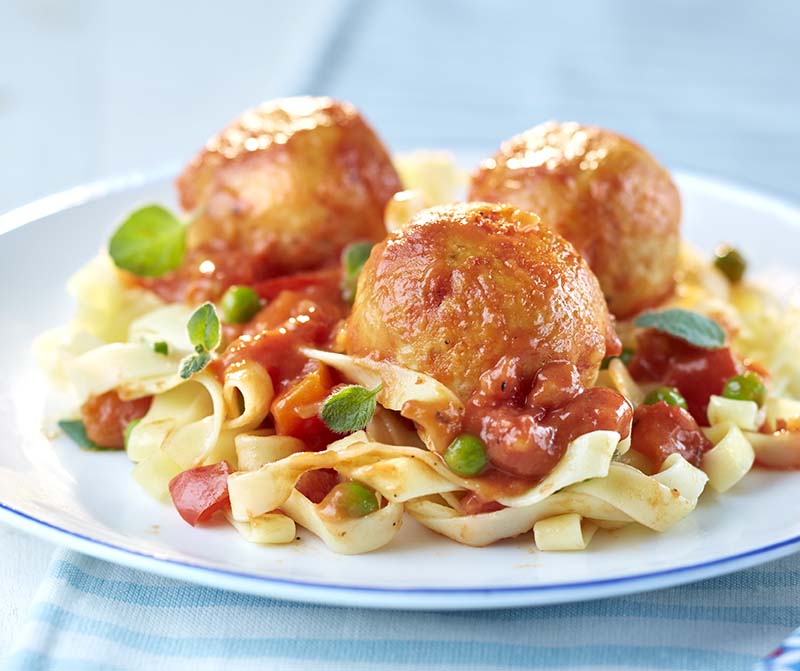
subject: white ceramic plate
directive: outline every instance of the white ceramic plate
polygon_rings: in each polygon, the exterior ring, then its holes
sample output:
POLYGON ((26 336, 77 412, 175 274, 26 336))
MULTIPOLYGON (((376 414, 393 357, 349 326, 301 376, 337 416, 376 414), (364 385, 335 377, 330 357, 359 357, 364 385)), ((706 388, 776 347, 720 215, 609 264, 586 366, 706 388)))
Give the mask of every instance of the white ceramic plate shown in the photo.
MULTIPOLYGON (((136 206, 152 201, 175 204, 169 179, 136 179, 73 190, 44 200, 0 218, 0 278, 2 288, 3 339, 0 358, 0 520, 91 555, 152 572, 222 588, 274 597, 350 606, 422 609, 486 608, 564 602, 655 589, 721 574, 773 559, 800 549, 800 509, 797 504, 800 473, 753 472, 731 493, 718 497, 706 491, 695 513, 664 535, 635 529, 597 535, 588 552, 547 554, 536 551, 529 536, 481 549, 463 547, 428 532, 408 518, 398 538, 382 550, 355 558, 332 554, 311 535, 301 531, 301 540, 287 547, 259 547, 245 542, 226 524, 194 529, 185 524, 169 505, 152 501, 129 477, 131 466, 124 453, 83 452, 65 438, 51 443, 42 433, 50 391, 31 361, 30 342, 40 331, 67 321, 73 308, 64 288, 67 277, 98 250, 119 218, 136 206)), ((684 233, 693 242, 708 252, 720 241, 730 241, 745 250, 754 270, 785 291, 797 291, 800 284, 793 273, 800 250, 800 211, 767 198, 702 178, 678 175, 685 205, 684 233)))

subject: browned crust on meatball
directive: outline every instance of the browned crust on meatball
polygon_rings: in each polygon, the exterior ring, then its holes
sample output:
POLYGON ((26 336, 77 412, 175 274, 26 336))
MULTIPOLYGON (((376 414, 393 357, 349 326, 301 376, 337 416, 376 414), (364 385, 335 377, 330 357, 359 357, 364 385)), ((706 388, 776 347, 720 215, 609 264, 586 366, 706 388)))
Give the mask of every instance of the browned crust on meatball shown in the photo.
POLYGON ((417 215, 408 226, 375 247, 361 274, 353 310, 346 329, 346 349, 350 354, 391 360, 435 377, 465 400, 477 387, 480 374, 494 366, 501 357, 520 357, 522 374, 531 378, 544 365, 557 359, 575 363, 585 384, 593 384, 605 353, 607 333, 611 332, 610 317, 598 283, 587 264, 563 238, 540 224, 537 216, 510 206, 471 203, 432 208, 417 215))
POLYGON ((383 211, 387 202, 402 186, 385 147, 353 105, 328 98, 297 97, 272 101, 250 110, 209 141, 176 181, 182 208, 194 214, 188 236, 189 247, 213 246, 243 249, 256 253, 268 250, 290 270, 310 268, 334 260, 343 247, 354 240, 378 241, 384 237, 383 211))
POLYGON ((612 313, 619 317, 628 317, 667 298, 673 292, 679 251, 679 230, 681 209, 679 193, 668 172, 644 149, 630 140, 610 131, 574 123, 548 122, 506 141, 494 157, 485 161, 473 175, 469 192, 470 199, 507 203, 537 212, 544 223, 568 239, 587 260, 598 277, 612 313))

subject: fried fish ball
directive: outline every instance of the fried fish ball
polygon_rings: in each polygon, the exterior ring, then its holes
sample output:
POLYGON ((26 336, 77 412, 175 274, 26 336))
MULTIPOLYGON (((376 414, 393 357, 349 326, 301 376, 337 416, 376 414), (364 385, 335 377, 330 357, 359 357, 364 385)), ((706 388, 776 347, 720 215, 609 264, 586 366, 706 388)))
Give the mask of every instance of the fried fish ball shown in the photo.
POLYGON ((584 384, 593 384, 608 347, 615 352, 620 347, 597 279, 575 249, 559 235, 539 224, 538 216, 506 205, 470 203, 431 208, 416 215, 408 225, 374 248, 360 275, 353 310, 346 327, 344 342, 348 354, 390 360, 438 379, 465 401, 478 387, 481 374, 497 365, 501 358, 520 358, 520 374, 531 380, 538 370, 552 361, 562 360, 574 363, 584 384))
POLYGON ((284 271, 304 270, 333 261, 347 244, 356 240, 378 241, 386 235, 382 216, 387 202, 402 186, 385 147, 354 106, 327 98, 300 97, 275 100, 250 110, 210 140, 179 178, 177 183, 182 209, 195 214, 188 231, 189 248, 213 247, 259 253, 269 252, 270 262, 284 271))
POLYGON ((578 124, 549 122, 522 133, 503 144, 498 154, 484 162, 471 179, 469 197, 474 200, 504 202, 538 213, 545 224, 568 239, 586 259, 598 278, 612 313, 623 319, 667 299, 673 290, 678 257, 681 207, 679 193, 668 172, 643 148, 614 132, 578 124))

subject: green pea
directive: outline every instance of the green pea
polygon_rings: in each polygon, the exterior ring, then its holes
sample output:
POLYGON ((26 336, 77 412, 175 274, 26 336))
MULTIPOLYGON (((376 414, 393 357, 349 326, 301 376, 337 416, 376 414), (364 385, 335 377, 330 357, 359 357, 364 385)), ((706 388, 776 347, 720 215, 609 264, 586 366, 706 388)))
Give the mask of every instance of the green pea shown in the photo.
POLYGON ((337 509, 344 513, 349 517, 354 518, 358 518, 363 517, 378 510, 379 506, 377 496, 373 490, 358 482, 352 481, 338 484, 331 491, 329 495, 334 502, 337 509))
POLYGON ((747 267, 746 261, 740 252, 734 248, 727 245, 723 245, 716 250, 714 263, 717 268, 727 277, 729 281, 735 283, 740 281, 744 275, 747 267))
POLYGON ((124 446, 127 451, 129 443, 130 436, 134 428, 140 423, 141 419, 135 419, 128 423, 123 433, 124 439, 124 446))
POLYGON ((488 463, 485 446, 479 437, 469 434, 460 434, 449 446, 444 454, 445 461, 450 469, 458 475, 465 477, 475 476, 481 473, 488 463))
POLYGON ((607 357, 602 361, 601 366, 601 370, 607 370, 612 359, 617 358, 621 360, 623 364, 627 366, 632 359, 635 353, 633 349, 628 347, 624 347, 622 351, 619 355, 611 357, 607 357))
POLYGON ((247 322, 258 312, 261 307, 261 297, 251 288, 246 286, 236 285, 230 287, 222 297, 220 305, 224 320, 228 323, 233 323, 238 324, 247 322))
POLYGON ((659 387, 648 393, 644 400, 644 405, 652 405, 662 401, 670 405, 676 406, 688 410, 688 406, 685 399, 676 388, 670 387, 659 387))
POLYGON ((727 381, 723 389, 722 396, 729 399, 738 400, 755 401, 760 407, 766 399, 767 390, 762 378, 754 372, 750 371, 744 373, 733 377, 727 381))

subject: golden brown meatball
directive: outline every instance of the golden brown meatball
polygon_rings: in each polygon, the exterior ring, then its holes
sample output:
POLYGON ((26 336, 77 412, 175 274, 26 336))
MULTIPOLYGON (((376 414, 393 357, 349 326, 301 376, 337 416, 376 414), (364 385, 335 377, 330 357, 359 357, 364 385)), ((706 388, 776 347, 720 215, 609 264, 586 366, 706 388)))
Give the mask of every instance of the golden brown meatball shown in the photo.
POLYGON ((189 227, 188 242, 189 248, 208 247, 235 249, 258 255, 267 251, 271 262, 284 271, 307 269, 334 260, 345 245, 354 240, 378 241, 386 235, 383 218, 385 204, 402 186, 384 146, 353 105, 326 98, 299 97, 275 100, 244 113, 239 119, 210 140, 180 176, 177 184, 182 208, 197 215, 189 227))
POLYGON ((479 376, 501 360, 519 357, 522 376, 529 378, 550 361, 565 360, 575 364, 585 385, 594 382, 608 341, 618 346, 598 281, 574 248, 560 236, 540 225, 537 215, 511 207, 477 202, 432 208, 417 214, 408 225, 374 248, 360 276, 353 311, 346 329, 345 344, 349 354, 390 360, 435 377, 465 401, 478 386, 479 376))
POLYGON ((544 223, 572 242, 597 275, 612 313, 621 318, 628 317, 667 298, 673 290, 679 245, 680 197, 668 172, 644 149, 616 133, 573 123, 550 122, 538 126, 506 142, 494 157, 485 161, 473 176, 469 192, 470 199, 494 202, 505 202, 538 213, 544 223))

